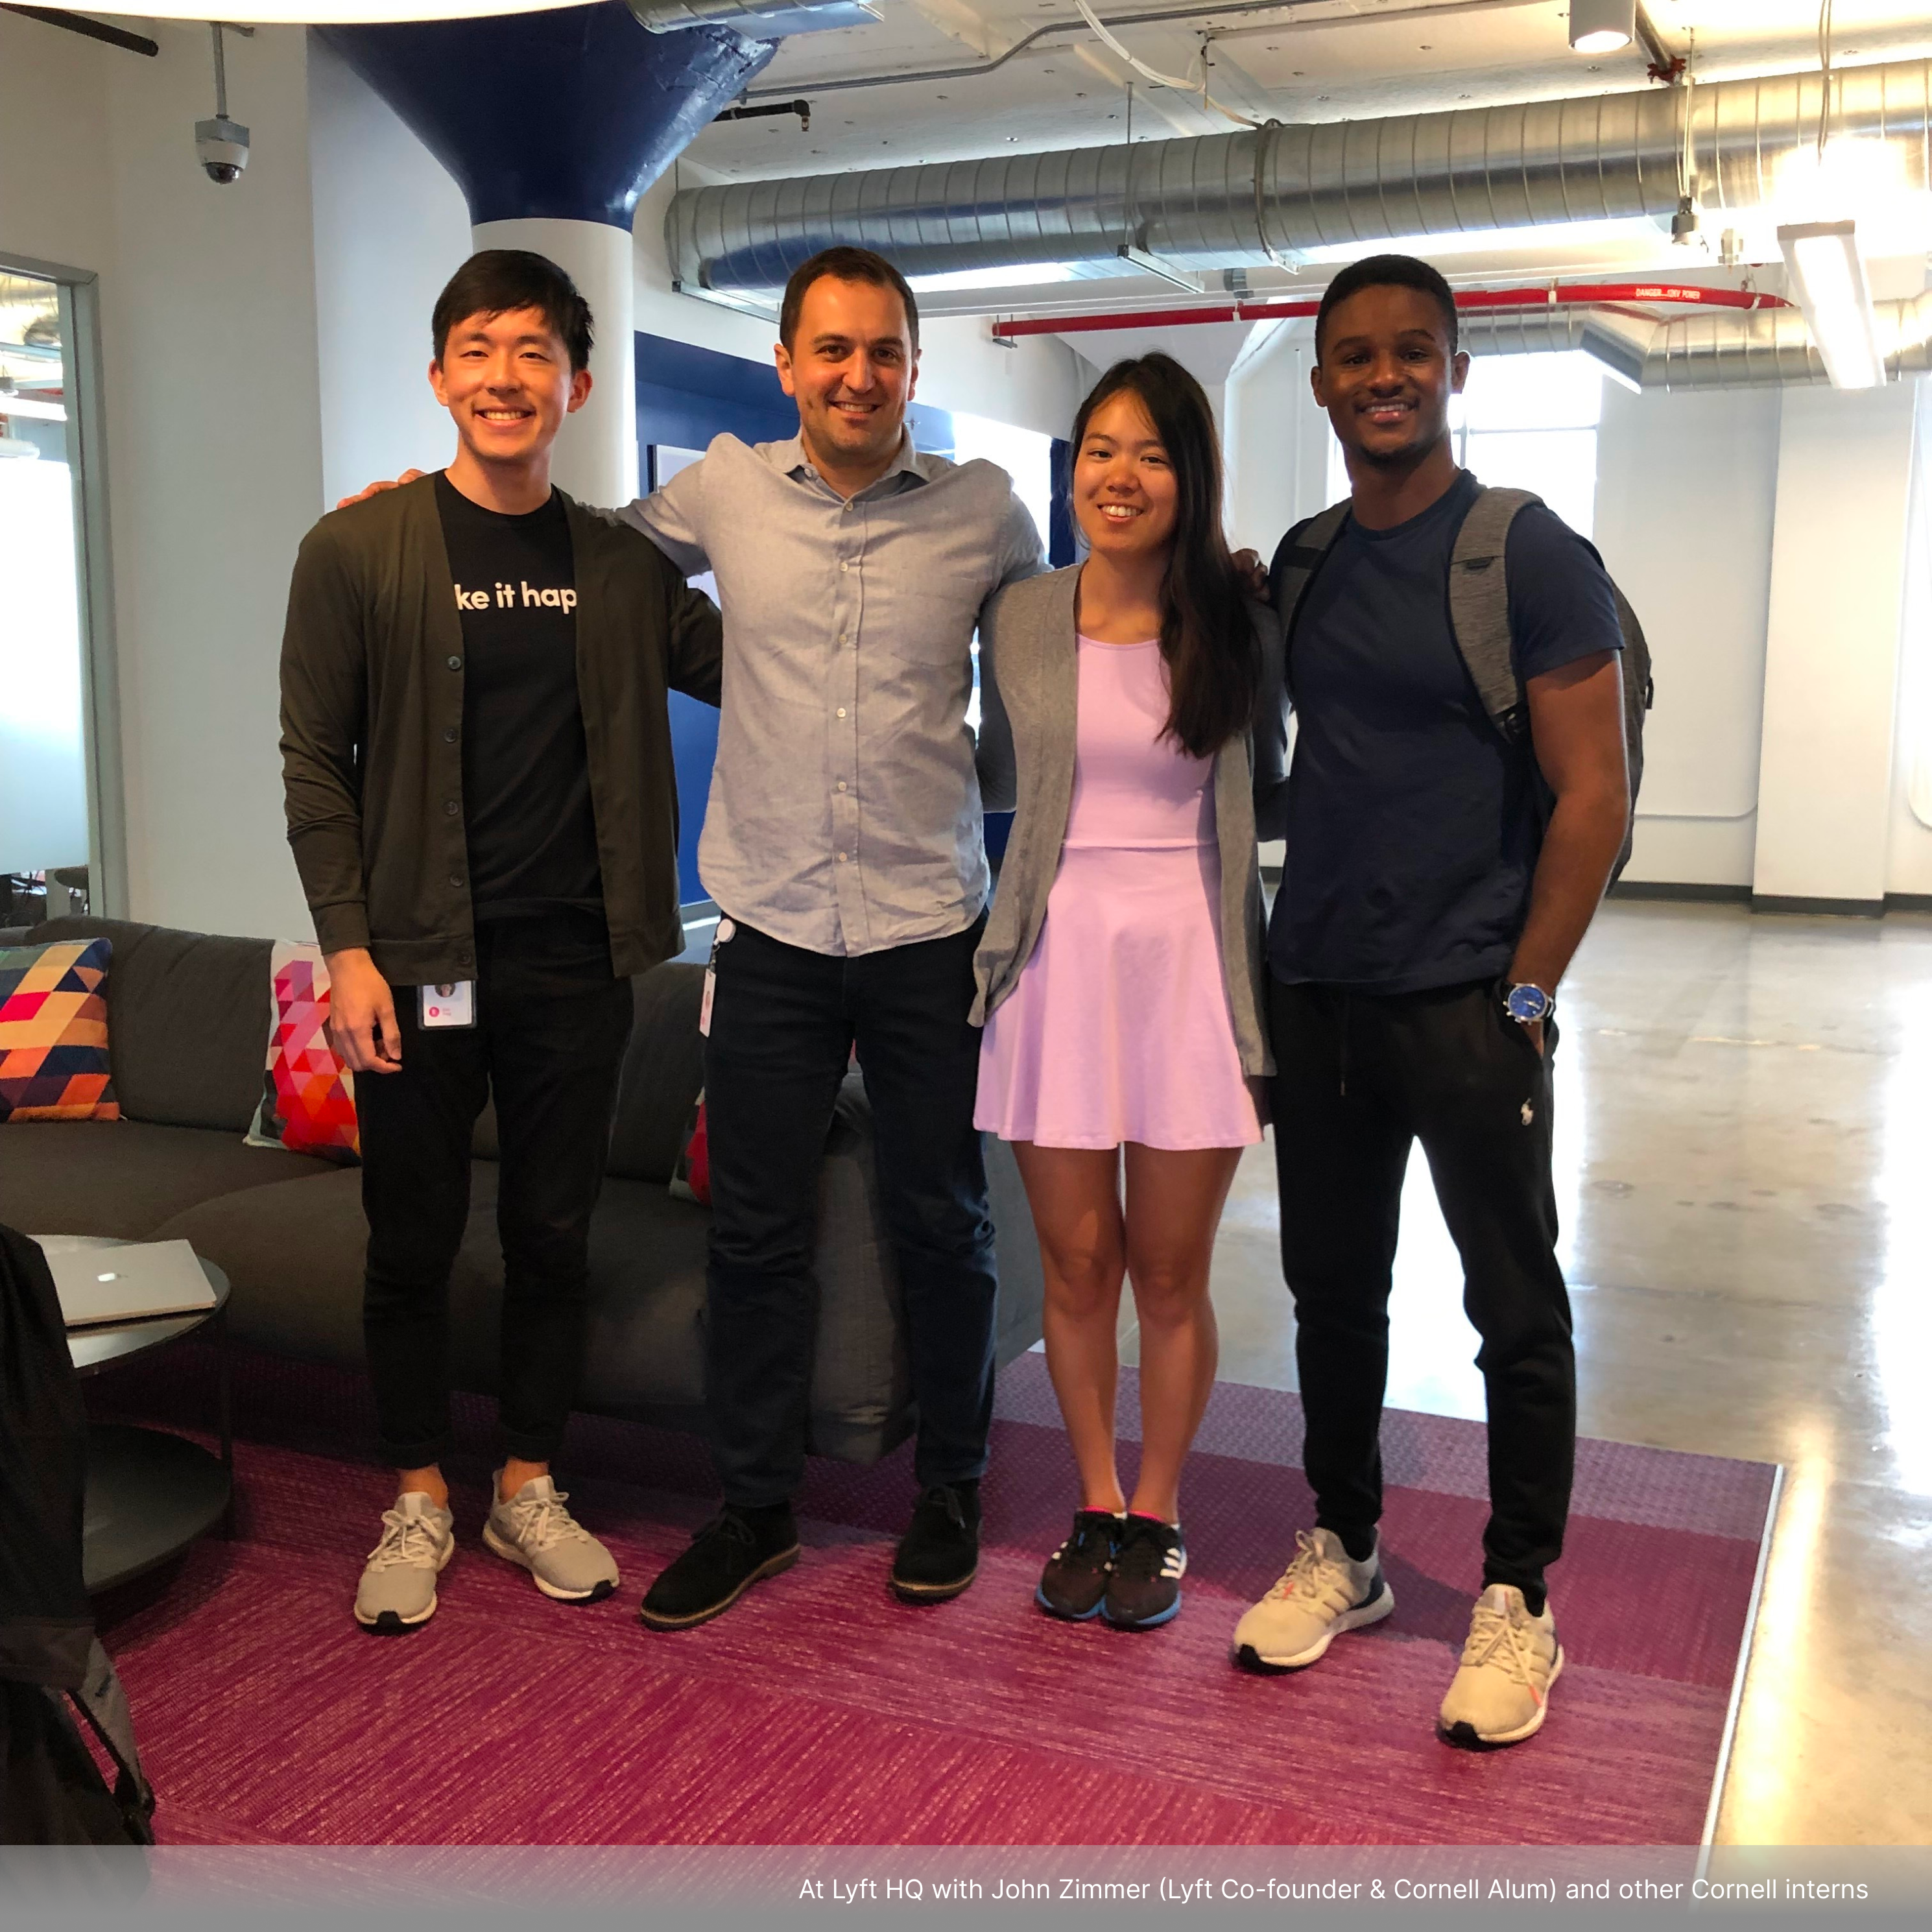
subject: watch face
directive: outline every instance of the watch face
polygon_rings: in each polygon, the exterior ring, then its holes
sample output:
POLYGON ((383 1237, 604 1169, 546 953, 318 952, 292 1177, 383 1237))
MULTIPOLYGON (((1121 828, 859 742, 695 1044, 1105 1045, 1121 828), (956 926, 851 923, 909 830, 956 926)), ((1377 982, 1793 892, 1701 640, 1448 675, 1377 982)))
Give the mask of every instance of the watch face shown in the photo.
POLYGON ((1520 1022, 1534 1022, 1546 1018, 1554 1004, 1540 988, 1529 985, 1520 985, 1510 988, 1505 1000, 1506 1009, 1512 1018, 1520 1022))

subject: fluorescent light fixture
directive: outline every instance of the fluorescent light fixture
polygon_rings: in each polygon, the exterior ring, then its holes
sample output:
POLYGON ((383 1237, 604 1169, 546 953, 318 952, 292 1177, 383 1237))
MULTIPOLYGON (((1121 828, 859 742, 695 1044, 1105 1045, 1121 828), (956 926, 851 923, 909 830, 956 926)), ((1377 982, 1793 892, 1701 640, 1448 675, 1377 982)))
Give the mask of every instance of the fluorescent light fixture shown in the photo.
POLYGON ((1066 282, 1073 278, 1071 268, 1065 263, 1040 264, 959 270, 908 277, 909 285, 919 294, 1028 287, 1066 282))
POLYGON ((1850 389, 1878 387, 1886 380, 1884 362, 1878 346, 1876 322, 1857 242, 1855 222, 1844 220, 1780 226, 1777 236, 1796 297, 1834 388, 1850 389))
POLYGON ((62 404, 0 390, 0 417, 40 420, 64 424, 68 419, 67 412, 62 404))
POLYGON ((1613 52, 1630 44, 1635 36, 1636 0, 1570 0, 1569 17, 1569 40, 1573 50, 1582 54, 1596 54, 1613 52))

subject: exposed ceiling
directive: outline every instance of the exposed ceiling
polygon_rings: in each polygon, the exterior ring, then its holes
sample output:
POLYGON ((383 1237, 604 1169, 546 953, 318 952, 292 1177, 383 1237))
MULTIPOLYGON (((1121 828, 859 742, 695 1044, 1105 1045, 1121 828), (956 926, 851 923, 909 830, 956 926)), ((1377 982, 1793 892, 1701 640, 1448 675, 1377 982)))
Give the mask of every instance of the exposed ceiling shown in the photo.
MULTIPOLYGON (((1223 131, 1229 124, 1197 98, 1142 81, 1096 38, 1067 0, 874 0, 882 16, 874 23, 788 40, 752 92, 753 100, 802 96, 813 104, 810 130, 788 118, 720 124, 706 130, 682 158, 688 176, 718 181, 874 168, 996 152, 1109 143, 1136 140, 1223 131), (835 82, 973 64, 994 59, 1042 26, 1064 22, 988 74, 842 88, 835 82)), ((1316 122, 1649 86, 1646 56, 1636 45, 1610 56, 1583 57, 1568 46, 1566 0, 1300 0, 1268 8, 1246 4, 1176 14, 1168 22, 1115 27, 1115 35, 1146 64, 1169 74, 1189 74, 1203 58, 1215 97, 1256 118, 1316 122)), ((1672 52, 1688 52, 1694 34, 1697 73, 1712 79, 1816 65, 1819 0, 1651 0, 1650 14, 1672 52)), ((1834 0, 1836 53, 1848 63, 1932 54, 1932 16, 1923 0, 1834 0)), ((1162 0, 1099 0, 1102 20, 1168 10, 1162 0)))

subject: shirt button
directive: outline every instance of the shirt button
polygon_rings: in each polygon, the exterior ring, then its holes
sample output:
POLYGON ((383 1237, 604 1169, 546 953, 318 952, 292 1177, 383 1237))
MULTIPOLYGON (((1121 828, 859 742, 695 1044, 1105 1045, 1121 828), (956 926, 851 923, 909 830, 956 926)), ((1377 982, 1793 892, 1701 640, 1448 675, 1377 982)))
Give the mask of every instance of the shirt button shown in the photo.
POLYGON ((847 782, 842 780, 837 782, 837 789, 842 794, 848 791, 848 785, 847 782))
POLYGON ((460 889, 464 882, 460 874, 450 874, 448 882, 451 886, 460 889))
POLYGON ((464 950, 458 954, 459 963, 467 967, 472 963, 472 953, 468 950, 464 950))
POLYGON ((838 861, 842 863, 848 862, 848 854, 844 851, 840 851, 837 855, 838 861))
POLYGON ((446 815, 453 817, 460 812, 460 805, 458 801, 452 800, 446 801, 444 809, 446 815))
POLYGON ((446 743, 454 743, 458 741, 458 734, 456 729, 452 728, 446 729, 442 735, 446 743))
POLYGON ((840 632, 838 640, 840 644, 844 644, 849 643, 849 634, 846 632, 840 632))
POLYGON ((849 562, 842 562, 840 566, 842 574, 846 574, 849 570, 849 562))
POLYGON ((452 655, 446 660, 448 668, 453 671, 460 670, 462 665, 462 660, 460 656, 452 655))
POLYGON ((838 707, 836 712, 837 717, 842 719, 847 716, 847 711, 845 707, 838 707))

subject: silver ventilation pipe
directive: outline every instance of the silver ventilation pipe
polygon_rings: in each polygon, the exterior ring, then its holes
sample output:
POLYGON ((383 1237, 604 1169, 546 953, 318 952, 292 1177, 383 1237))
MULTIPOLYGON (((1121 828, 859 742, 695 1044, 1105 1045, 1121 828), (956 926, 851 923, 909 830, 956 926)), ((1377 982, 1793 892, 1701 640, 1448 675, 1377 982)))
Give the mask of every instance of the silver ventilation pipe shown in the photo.
MULTIPOLYGON (((1798 309, 1706 311, 1664 322, 1600 308, 1465 314, 1459 322, 1462 346, 1478 356, 1583 350, 1620 376, 1642 388, 1677 392, 1828 384, 1828 376, 1798 309)), ((1875 304, 1888 380, 1932 373, 1932 290, 1915 298, 1875 304)))
MULTIPOLYGON (((1183 266, 1265 265, 1295 250, 1365 241, 1676 213, 1688 112, 1696 196, 1709 226, 1768 201, 1785 158, 1816 141, 1822 84, 1816 72, 1619 94, 1124 145, 691 188, 674 198, 665 221, 673 274, 686 284, 732 290, 775 289, 809 254, 836 242, 873 247, 910 274, 1112 258, 1130 244, 1183 266)), ((1882 137, 1899 147, 1905 185, 1932 188, 1932 61, 1840 69, 1832 75, 1834 139, 1882 137)))
MULTIPOLYGON (((631 12, 648 31, 661 34, 704 24, 734 26, 751 16, 817 12, 835 7, 849 7, 849 0, 626 0, 631 12)), ((773 38, 770 33, 759 34, 760 20, 754 16, 746 27, 754 38, 773 38)))

